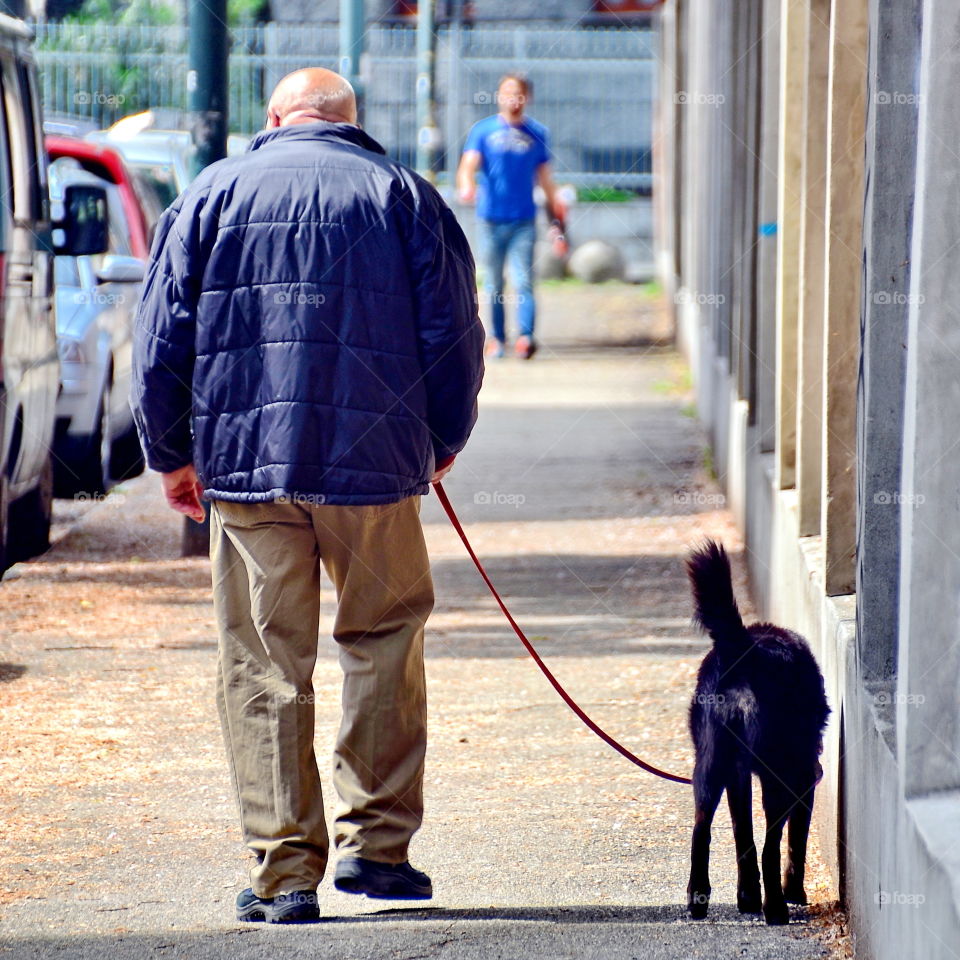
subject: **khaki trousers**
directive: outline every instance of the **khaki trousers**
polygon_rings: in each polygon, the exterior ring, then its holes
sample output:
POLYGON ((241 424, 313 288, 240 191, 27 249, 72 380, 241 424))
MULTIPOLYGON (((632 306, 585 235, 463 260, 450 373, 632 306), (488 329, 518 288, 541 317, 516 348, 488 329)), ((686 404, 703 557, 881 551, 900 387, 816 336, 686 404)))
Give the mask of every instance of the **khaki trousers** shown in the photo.
POLYGON ((336 587, 338 602, 334 631, 343 673, 342 720, 334 753, 333 784, 339 800, 335 823, 335 843, 339 852, 393 864, 407 860, 408 843, 423 819, 422 787, 426 741, 426 709, 423 655, 423 626, 433 606, 433 587, 419 515, 419 496, 391 504, 372 506, 330 506, 295 502, 239 503, 220 501, 211 503, 211 550, 214 602, 220 638, 217 698, 229 762, 238 798, 244 841, 259 861, 249 874, 254 893, 262 898, 318 886, 327 864, 329 843, 314 747, 314 701, 312 678, 318 646, 321 563, 336 587))

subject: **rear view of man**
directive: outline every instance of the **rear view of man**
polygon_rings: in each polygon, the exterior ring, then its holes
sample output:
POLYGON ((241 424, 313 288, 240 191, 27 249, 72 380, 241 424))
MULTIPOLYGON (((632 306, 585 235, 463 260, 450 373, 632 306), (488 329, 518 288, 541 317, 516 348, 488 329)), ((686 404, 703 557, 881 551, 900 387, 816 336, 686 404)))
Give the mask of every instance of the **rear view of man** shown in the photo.
POLYGON ((318 918, 316 890, 327 864, 328 838, 314 748, 313 670, 317 653, 321 564, 335 585, 338 601, 334 633, 344 674, 343 715, 334 757, 333 782, 340 802, 334 839, 340 855, 334 881, 340 890, 377 897, 426 898, 433 894, 430 877, 408 864, 408 843, 421 822, 426 723, 422 632, 433 603, 432 582, 419 519, 419 497, 446 471, 472 431, 481 376, 483 335, 476 309, 474 264, 462 232, 434 189, 394 160, 356 125, 356 104, 350 84, 330 71, 309 68, 287 76, 269 103, 267 125, 245 155, 210 166, 167 212, 159 224, 137 324, 134 403, 146 455, 174 509, 202 521, 201 494, 211 501, 211 551, 219 643, 218 703, 246 844, 257 859, 237 904, 238 919, 286 922, 318 918))

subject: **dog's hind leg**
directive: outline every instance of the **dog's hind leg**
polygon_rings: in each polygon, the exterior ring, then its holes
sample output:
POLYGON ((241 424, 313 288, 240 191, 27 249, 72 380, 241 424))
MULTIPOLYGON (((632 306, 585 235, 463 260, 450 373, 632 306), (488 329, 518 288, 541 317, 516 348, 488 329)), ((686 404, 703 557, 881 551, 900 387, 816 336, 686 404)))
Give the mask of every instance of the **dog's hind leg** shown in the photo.
POLYGON ((812 812, 813 787, 795 804, 788 821, 788 859, 784 876, 783 889, 785 900, 790 903, 801 904, 807 903, 804 887, 805 862, 807 841, 812 812))
POLYGON ((709 853, 712 821, 724 788, 724 779, 716 768, 698 761, 695 767, 693 782, 695 809, 695 822, 693 830, 691 850, 691 869, 688 887, 688 909, 692 919, 701 919, 707 915, 711 890, 709 879, 709 853))
POLYGON ((763 796, 763 803, 766 819, 766 832, 761 861, 764 894, 763 911, 767 923, 773 925, 789 923, 789 911, 781 885, 780 872, 780 847, 784 826, 791 808, 797 800, 776 774, 769 772, 760 776, 763 796))
POLYGON ((727 796, 734 834, 737 856, 738 879, 737 888, 737 906, 741 913, 761 913, 761 898, 760 875, 757 862, 757 853, 753 834, 751 773, 748 767, 738 763, 734 768, 727 784, 727 796))

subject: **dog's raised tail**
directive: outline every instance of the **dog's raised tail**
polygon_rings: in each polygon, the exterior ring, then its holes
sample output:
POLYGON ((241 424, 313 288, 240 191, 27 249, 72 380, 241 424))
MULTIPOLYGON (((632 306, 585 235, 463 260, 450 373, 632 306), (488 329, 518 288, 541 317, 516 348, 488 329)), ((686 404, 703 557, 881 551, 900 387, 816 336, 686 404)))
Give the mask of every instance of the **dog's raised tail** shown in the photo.
POLYGON ((739 656, 752 642, 742 620, 733 590, 730 563, 724 547, 712 540, 707 540, 693 551, 687 561, 687 570, 691 583, 694 600, 694 620, 712 639, 721 659, 739 656))

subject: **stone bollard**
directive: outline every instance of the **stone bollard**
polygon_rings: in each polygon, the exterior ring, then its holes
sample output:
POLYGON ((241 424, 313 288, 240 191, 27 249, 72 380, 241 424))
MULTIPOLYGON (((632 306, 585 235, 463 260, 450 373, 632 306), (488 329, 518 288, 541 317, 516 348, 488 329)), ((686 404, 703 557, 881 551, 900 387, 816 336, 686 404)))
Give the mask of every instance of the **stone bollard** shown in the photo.
POLYGON ((598 283, 611 279, 622 279, 625 265, 623 257, 619 249, 606 241, 594 239, 579 245, 569 257, 568 268, 572 275, 584 282, 591 283, 598 283))

